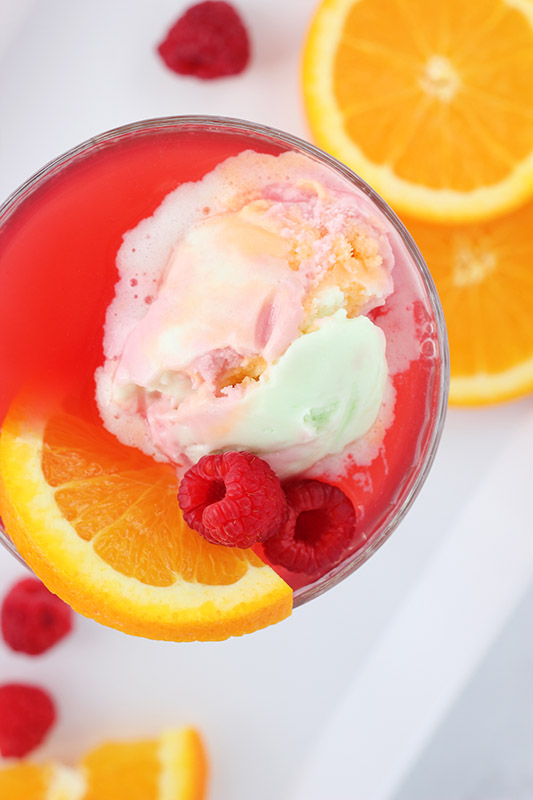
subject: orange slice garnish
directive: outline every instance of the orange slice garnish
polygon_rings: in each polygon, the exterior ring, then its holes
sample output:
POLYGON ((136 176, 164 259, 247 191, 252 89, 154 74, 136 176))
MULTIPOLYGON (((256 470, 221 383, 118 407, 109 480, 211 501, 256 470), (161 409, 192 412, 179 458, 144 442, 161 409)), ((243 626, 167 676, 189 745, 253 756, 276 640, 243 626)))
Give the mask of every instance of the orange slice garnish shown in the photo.
POLYGON ((105 430, 66 413, 50 411, 31 402, 16 401, 4 421, 0 438, 0 513, 9 534, 23 558, 48 587, 79 612, 126 633, 174 641, 217 640, 253 631, 279 621, 292 613, 292 589, 251 551, 210 544, 184 524, 177 501, 177 480, 173 470, 120 443, 105 430))

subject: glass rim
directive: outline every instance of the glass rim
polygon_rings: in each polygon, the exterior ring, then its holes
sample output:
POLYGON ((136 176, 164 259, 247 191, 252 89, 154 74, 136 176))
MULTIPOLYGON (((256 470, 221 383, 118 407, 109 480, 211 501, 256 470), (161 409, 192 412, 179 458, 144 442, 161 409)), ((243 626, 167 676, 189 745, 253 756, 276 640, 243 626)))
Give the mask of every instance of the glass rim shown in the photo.
MULTIPOLYGON (((299 137, 270 126, 232 117, 205 115, 178 115, 149 118, 115 127, 87 139, 50 160, 13 191, 0 206, 0 227, 32 191, 77 158, 135 133, 152 133, 159 129, 183 128, 187 127, 218 130, 256 135, 260 138, 273 140, 305 153, 342 176, 366 195, 374 203, 398 234, 423 283, 435 321, 439 353, 439 367, 438 400, 431 430, 412 484, 392 516, 364 547, 354 553, 331 572, 309 584, 294 591, 294 608, 299 606, 320 595, 339 583, 360 567, 385 543, 406 515, 420 491, 433 464, 442 433, 447 409, 450 371, 448 342, 443 311, 433 278, 412 236, 399 218, 382 197, 356 173, 338 159, 299 137)), ((0 523, 0 541, 24 566, 28 567, 0 523)))

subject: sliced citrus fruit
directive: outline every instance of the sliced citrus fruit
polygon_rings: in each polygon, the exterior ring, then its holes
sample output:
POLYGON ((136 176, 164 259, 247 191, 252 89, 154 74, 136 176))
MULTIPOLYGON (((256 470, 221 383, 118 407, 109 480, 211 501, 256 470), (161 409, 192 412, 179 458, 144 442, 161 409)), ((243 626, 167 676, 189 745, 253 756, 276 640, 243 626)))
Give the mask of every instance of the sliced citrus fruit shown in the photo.
POLYGON ((311 129, 318 144, 359 173, 397 210, 426 219, 461 222, 479 220, 516 207, 533 193, 533 4, 528 0, 448 0, 438 3, 421 0, 324 0, 317 10, 306 41, 303 63, 304 98, 311 129))
POLYGON ((289 586, 251 551, 212 545, 188 528, 182 519, 176 497, 177 481, 173 470, 120 443, 102 428, 60 411, 53 414, 33 402, 19 401, 12 406, 4 422, 0 438, 0 515, 19 552, 44 583, 77 611, 107 625, 132 634, 175 641, 218 640, 250 632, 281 620, 292 612, 292 592, 289 586))
POLYGON ((0 799, 5 800, 83 800, 85 789, 85 783, 82 777, 76 771, 58 764, 34 764, 27 762, 20 762, 0 768, 0 799))
POLYGON ((88 752, 82 760, 78 770, 53 763, 37 764, 25 761, 0 767, 0 799, 5 800, 205 800, 208 770, 206 756, 202 740, 197 731, 189 726, 164 732, 156 739, 106 743, 88 752))
POLYGON ((86 780, 87 790, 82 800, 201 800, 205 797, 207 777, 207 764, 202 742, 197 732, 193 728, 186 727, 164 733, 156 740, 125 742, 113 742, 101 745, 85 755, 81 763, 81 770, 86 780))
POLYGON ((405 217, 404 222, 421 250, 433 275, 443 306, 449 337, 451 369, 450 401, 459 404, 491 403, 517 397, 533 390, 533 235, 533 201, 518 210, 486 223, 444 227, 405 217))

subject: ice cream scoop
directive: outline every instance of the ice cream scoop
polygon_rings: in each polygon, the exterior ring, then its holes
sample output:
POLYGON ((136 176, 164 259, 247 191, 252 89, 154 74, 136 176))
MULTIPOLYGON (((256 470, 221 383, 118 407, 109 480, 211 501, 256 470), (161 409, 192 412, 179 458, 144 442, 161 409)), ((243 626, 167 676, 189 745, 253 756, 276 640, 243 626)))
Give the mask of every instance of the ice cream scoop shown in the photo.
POLYGON ((387 376, 386 347, 384 333, 365 315, 383 303, 392 290, 393 257, 386 230, 370 201, 347 183, 307 157, 289 152, 276 157, 248 151, 227 160, 197 183, 181 185, 166 198, 154 215, 126 234, 117 259, 120 278, 106 318, 104 345, 106 361, 96 374, 98 406, 106 427, 124 442, 184 469, 207 453, 241 448, 262 455, 282 478, 299 472, 365 435, 378 415, 387 376))

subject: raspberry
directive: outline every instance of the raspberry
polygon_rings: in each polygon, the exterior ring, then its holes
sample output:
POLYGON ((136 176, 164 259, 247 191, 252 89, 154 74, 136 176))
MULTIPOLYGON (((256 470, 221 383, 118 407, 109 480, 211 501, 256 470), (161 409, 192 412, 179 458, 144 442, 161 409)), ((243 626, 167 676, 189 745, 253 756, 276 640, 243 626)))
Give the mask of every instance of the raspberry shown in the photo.
POLYGON ((172 70, 180 74, 191 75, 207 80, 240 73, 247 65, 250 53, 248 34, 239 15, 230 4, 221 0, 206 0, 187 9, 168 32, 166 38, 158 45, 158 51, 166 65, 172 70))
POLYGON ((355 511, 349 498, 337 487, 315 480, 302 480, 289 481, 284 487, 288 505, 288 516, 278 533, 264 544, 265 553, 271 562, 282 566, 292 571, 312 575, 325 572, 340 563, 353 542, 355 531, 355 511))
POLYGON ((286 516, 286 499, 279 480, 268 464, 257 456, 247 452, 228 452, 223 454, 205 456, 185 474, 180 484, 178 495, 178 501, 187 524, 212 543, 245 548, 265 539, 278 531, 286 516))
POLYGON ((71 630, 71 610, 64 602, 50 592, 38 579, 26 578, 16 583, 5 597, 1 612, 1 627, 4 640, 13 650, 33 655, 41 654, 53 646, 71 630))
POLYGON ((0 686, 0 753, 5 757, 23 757, 38 746, 42 742, 55 720, 56 716, 54 704, 49 695, 41 688, 22 684, 13 683, 0 686))

